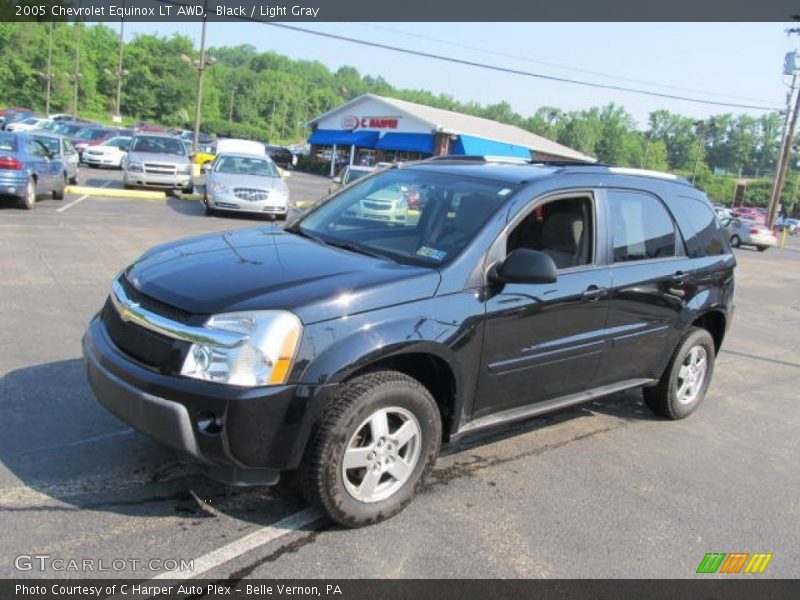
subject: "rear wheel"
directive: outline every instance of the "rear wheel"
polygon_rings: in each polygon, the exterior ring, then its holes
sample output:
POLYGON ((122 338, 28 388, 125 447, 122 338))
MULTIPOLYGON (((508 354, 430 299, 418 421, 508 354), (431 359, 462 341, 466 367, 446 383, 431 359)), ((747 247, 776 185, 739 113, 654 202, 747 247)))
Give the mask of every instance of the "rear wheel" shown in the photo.
POLYGON ((767 250, 768 248, 768 246, 757 246, 758 251, 763 252, 767 250))
POLYGON ((739 236, 737 235, 733 235, 730 239, 730 245, 735 248, 739 248, 741 245, 741 240, 739 236))
POLYGON ((336 523, 349 527, 357 527, 382 521, 398 513, 410 503, 433 465, 438 454, 441 438, 441 420, 435 401, 427 389, 413 378, 395 371, 380 371, 361 376, 344 385, 327 408, 308 444, 301 473, 304 494, 310 503, 320 508, 336 523))
POLYGON ((21 208, 29 210, 33 209, 36 202, 37 194, 37 190, 36 181, 32 177, 27 181, 25 194, 19 199, 19 204, 21 208))
POLYGON ((657 385, 643 390, 644 399, 649 408, 659 415, 673 420, 684 418, 691 414, 703 400, 712 376, 716 351, 713 339, 707 330, 693 327, 685 333, 660 381, 657 385))
POLYGON ((78 185, 78 179, 79 175, 77 170, 76 168, 76 172, 74 176, 70 178, 69 179, 69 184, 74 185, 78 185))

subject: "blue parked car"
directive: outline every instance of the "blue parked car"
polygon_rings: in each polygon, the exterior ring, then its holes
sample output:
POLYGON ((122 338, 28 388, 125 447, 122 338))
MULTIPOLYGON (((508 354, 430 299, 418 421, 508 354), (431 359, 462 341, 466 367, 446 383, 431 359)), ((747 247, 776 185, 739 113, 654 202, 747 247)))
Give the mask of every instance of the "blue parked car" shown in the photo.
POLYGON ((65 166, 61 158, 51 153, 43 143, 29 133, 0 132, 0 195, 16 197, 21 208, 32 209, 38 197, 44 194, 52 194, 55 199, 63 199, 67 178, 65 166))

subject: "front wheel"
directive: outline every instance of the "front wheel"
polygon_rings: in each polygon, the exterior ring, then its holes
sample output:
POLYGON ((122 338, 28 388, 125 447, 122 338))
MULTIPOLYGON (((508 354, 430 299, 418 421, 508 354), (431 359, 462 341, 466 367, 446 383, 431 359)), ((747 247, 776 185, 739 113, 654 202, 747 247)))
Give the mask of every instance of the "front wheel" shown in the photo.
POLYGON ((378 371, 361 376, 343 385, 324 413, 308 445, 302 468, 302 479, 305 496, 310 503, 322 509, 332 521, 347 527, 358 527, 382 521, 398 513, 410 503, 436 460, 441 442, 441 422, 438 408, 429 391, 415 379, 395 371, 378 371))
POLYGON ((741 245, 741 238, 737 235, 733 235, 730 239, 730 245, 735 248, 739 248, 741 245))
POLYGON ((53 190, 53 198, 57 200, 63 200, 65 196, 65 189, 67 185, 67 176, 68 175, 64 174, 61 184, 58 188, 53 190))
POLYGON ((687 417, 698 407, 703 400, 712 376, 716 352, 714 341, 707 330, 695 327, 686 332, 674 353, 668 366, 657 385, 643 389, 644 399, 649 408, 658 415, 675 420, 687 417))

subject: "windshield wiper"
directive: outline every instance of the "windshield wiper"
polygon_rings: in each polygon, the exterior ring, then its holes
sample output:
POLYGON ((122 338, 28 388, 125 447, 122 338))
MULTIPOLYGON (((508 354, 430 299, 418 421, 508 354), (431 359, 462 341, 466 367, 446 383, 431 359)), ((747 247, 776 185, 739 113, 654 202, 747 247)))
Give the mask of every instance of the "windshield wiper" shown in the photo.
POLYGON ((322 245, 328 245, 328 242, 320 237, 310 233, 299 226, 284 228, 284 230, 302 237, 304 237, 322 245))
POLYGON ((392 258, 392 254, 387 252, 383 252, 349 241, 330 240, 325 243, 331 246, 344 249, 353 252, 377 258, 392 258))

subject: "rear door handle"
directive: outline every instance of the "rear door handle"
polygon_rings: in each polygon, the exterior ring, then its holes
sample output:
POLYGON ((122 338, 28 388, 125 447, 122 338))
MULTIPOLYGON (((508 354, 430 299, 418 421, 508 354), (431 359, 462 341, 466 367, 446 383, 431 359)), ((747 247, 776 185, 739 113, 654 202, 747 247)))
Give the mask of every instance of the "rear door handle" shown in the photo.
POLYGON ((689 274, 681 271, 677 271, 672 277, 672 282, 676 284, 682 284, 686 282, 689 278, 689 274))
POLYGON ((582 294, 582 298, 586 300, 593 301, 597 300, 605 296, 607 289, 594 285, 590 285, 582 294))

